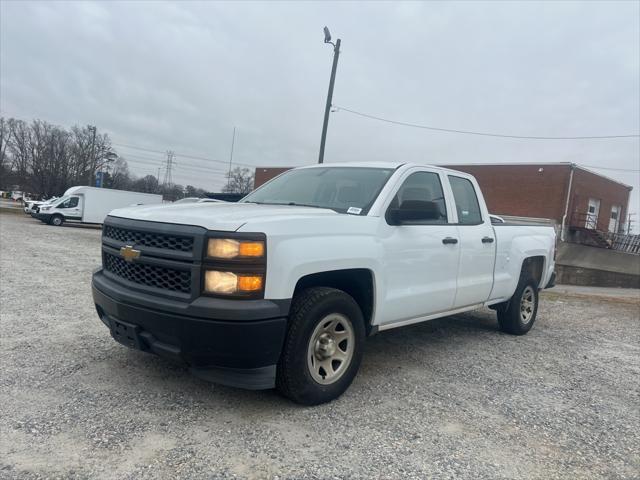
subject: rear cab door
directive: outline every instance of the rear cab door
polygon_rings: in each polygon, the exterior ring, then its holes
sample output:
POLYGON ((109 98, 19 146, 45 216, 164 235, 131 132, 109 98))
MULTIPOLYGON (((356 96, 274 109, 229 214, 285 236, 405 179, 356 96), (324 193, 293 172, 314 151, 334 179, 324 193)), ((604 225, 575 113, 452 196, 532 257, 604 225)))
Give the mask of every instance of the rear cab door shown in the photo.
POLYGON ((477 182, 472 176, 456 172, 447 172, 448 184, 453 201, 455 206, 452 213, 455 217, 458 238, 460 243, 460 254, 457 272, 457 291, 454 302, 454 308, 463 308, 469 306, 481 304, 488 300, 493 286, 496 251, 496 236, 484 200, 477 182))

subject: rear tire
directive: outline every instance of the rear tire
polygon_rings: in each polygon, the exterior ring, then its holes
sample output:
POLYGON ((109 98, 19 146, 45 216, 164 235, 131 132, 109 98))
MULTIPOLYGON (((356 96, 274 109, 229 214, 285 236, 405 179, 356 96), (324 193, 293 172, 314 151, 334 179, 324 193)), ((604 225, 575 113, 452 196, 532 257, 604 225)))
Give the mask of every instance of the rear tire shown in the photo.
POLYGON ((340 396, 351 384, 357 372, 362 358, 365 333, 363 316, 359 306, 352 297, 340 290, 324 287, 306 289, 294 298, 289 319, 289 326, 280 360, 277 367, 276 388, 283 395, 297 403, 305 405, 315 405, 328 402, 340 396))
POLYGON ((64 218, 60 215, 55 215, 51 218, 50 223, 51 225, 56 226, 61 226, 64 222, 64 218))
POLYGON ((499 326, 502 331, 514 335, 524 335, 532 328, 537 315, 539 295, 538 285, 534 279, 530 276, 522 276, 511 299, 503 304, 497 305, 496 308, 499 326))

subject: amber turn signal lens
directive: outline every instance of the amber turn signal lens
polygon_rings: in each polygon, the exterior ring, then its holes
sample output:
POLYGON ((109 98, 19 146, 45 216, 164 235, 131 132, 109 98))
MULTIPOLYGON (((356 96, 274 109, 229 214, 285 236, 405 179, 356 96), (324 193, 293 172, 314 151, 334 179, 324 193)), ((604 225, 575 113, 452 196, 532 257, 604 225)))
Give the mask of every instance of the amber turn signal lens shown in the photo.
POLYGON ((262 290, 263 286, 263 276, 238 276, 238 291, 243 292, 253 292, 262 290))
MULTIPOLYGON (((260 257, 264 256, 264 242, 252 242, 246 241, 244 242, 240 242, 239 249, 239 256, 244 257, 260 257)), ((252 276, 247 278, 253 278, 252 276)))

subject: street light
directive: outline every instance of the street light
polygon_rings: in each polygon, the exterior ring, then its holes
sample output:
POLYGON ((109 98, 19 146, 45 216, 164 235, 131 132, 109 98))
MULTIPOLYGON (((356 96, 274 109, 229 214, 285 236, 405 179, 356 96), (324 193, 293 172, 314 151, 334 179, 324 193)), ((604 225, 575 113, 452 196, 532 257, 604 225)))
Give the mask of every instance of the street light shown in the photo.
POLYGON ((332 100, 334 86, 340 46, 342 40, 337 39, 335 43, 331 42, 331 35, 329 29, 325 25, 324 30, 324 43, 333 45, 334 55, 332 68, 328 92, 325 110, 322 132, 318 163, 323 163, 327 129, 332 100))

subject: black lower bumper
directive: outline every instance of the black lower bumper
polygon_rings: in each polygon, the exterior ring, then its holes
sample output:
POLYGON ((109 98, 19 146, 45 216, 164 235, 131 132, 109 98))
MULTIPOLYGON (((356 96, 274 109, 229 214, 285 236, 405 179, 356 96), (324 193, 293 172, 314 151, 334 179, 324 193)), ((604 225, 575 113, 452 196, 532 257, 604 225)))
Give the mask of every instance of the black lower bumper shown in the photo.
MULTIPOLYGON (((99 317, 110 330, 113 338, 126 346, 155 354, 185 364, 195 375, 210 381, 236 387, 252 389, 274 388, 276 367, 284 340, 287 321, 284 309, 289 307, 263 300, 256 301, 246 300, 231 301, 237 307, 229 308, 229 300, 207 299, 206 318, 175 312, 175 305, 161 297, 129 292, 106 278, 101 270, 94 274, 92 285, 93 297, 99 317), (242 313, 242 302, 247 302, 244 319, 242 313), (275 311, 282 315, 273 317, 275 311), (265 318, 259 318, 262 310, 265 318), (221 306, 216 311, 216 302, 221 306), (250 302, 260 302, 257 306, 250 302)), ((203 308, 201 304, 196 311, 203 314, 203 308)))
POLYGON ((52 214, 45 213, 41 213, 37 212, 39 213, 32 213, 32 215, 33 217, 46 223, 48 223, 50 220, 52 216, 52 214))

